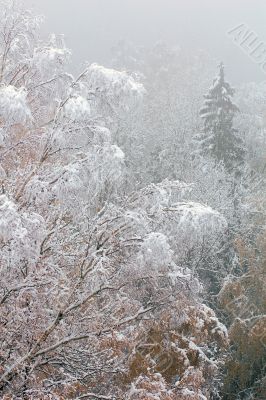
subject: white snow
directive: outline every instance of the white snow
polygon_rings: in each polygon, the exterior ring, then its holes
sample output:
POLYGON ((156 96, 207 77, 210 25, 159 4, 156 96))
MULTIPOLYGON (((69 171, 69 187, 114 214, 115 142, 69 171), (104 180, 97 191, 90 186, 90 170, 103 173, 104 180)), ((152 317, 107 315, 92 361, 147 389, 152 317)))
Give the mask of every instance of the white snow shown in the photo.
POLYGON ((7 125, 12 124, 20 123, 24 123, 32 118, 31 112, 28 104, 27 97, 27 90, 24 88, 17 88, 11 85, 5 86, 0 87, 0 116, 4 121, 7 125))

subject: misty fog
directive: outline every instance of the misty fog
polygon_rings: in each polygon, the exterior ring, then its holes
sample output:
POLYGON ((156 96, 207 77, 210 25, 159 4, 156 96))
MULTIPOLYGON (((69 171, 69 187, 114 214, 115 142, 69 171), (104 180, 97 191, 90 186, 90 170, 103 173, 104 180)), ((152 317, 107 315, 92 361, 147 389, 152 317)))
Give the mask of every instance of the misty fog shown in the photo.
POLYGON ((80 63, 85 61, 102 63, 108 65, 110 57, 110 50, 120 39, 132 42, 136 45, 150 46, 159 41, 164 41, 171 45, 177 45, 190 50, 201 49, 208 52, 219 61, 223 60, 228 68, 228 76, 233 82, 238 83, 245 81, 261 81, 265 79, 265 74, 239 49, 228 39, 226 32, 241 23, 247 24, 251 30, 255 31, 262 42, 266 42, 266 27, 265 23, 266 3, 262 0, 142 0, 26 0, 26 4, 33 8, 36 12, 45 16, 45 22, 43 28, 45 34, 53 32, 57 34, 64 33, 67 44, 72 51, 75 62, 80 63))

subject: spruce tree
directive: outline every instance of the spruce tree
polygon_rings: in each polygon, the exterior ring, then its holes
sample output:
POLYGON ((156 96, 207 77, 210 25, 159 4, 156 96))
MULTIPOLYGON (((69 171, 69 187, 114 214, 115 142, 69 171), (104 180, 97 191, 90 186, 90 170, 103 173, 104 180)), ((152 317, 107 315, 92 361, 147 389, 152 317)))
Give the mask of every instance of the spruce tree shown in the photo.
POLYGON ((200 145, 200 153, 204 156, 213 158, 217 164, 222 163, 228 172, 239 172, 239 167, 243 164, 244 160, 245 152, 242 139, 239 137, 238 132, 233 126, 233 121, 235 114, 239 111, 237 106, 231 101, 234 94, 234 90, 229 83, 225 81, 224 70, 224 66, 222 62, 219 66, 219 72, 208 92, 204 97, 205 99, 204 105, 199 114, 204 121, 204 126, 202 134, 198 138, 200 145))

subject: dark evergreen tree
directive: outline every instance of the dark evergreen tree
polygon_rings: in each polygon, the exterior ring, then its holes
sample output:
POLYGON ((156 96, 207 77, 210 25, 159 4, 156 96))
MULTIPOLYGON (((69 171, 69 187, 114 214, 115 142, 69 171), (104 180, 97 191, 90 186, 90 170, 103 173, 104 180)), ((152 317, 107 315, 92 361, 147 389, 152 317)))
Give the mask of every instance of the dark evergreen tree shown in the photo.
POLYGON ((233 121, 235 114, 239 111, 236 105, 231 101, 234 94, 234 89, 225 80, 223 62, 219 66, 219 72, 208 92, 204 97, 205 99, 204 105, 200 112, 201 117, 204 121, 204 128, 202 133, 198 138, 200 145, 200 153, 205 156, 210 156, 218 163, 223 163, 228 172, 239 172, 239 167, 244 163, 245 152, 242 139, 239 137, 238 132, 233 126, 233 121))

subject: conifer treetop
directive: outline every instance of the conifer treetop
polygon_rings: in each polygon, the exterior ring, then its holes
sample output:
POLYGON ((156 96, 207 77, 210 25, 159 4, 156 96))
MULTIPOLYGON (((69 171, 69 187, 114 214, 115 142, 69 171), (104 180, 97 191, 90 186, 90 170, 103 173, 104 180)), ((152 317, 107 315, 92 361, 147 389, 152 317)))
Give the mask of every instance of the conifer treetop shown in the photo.
POLYGON ((235 91, 225 79, 224 64, 221 62, 218 66, 219 70, 218 74, 208 92, 208 93, 204 95, 204 105, 200 111, 200 115, 204 122, 203 131, 199 138, 200 146, 200 153, 204 156, 209 156, 214 159, 217 163, 222 163, 228 171, 231 171, 243 162, 245 152, 243 148, 242 139, 239 137, 238 132, 233 126, 233 122, 235 115, 239 110, 232 100, 235 91))

